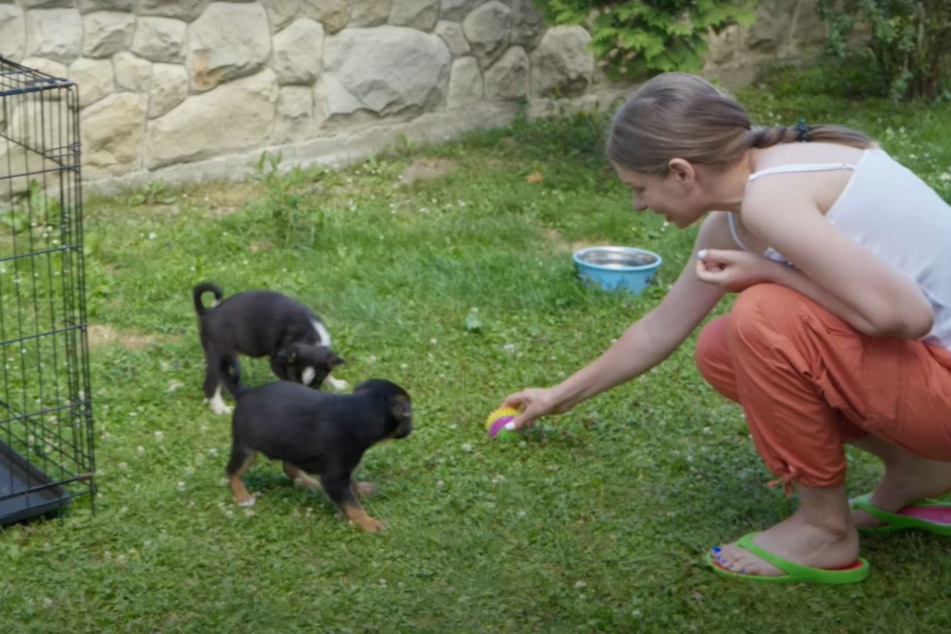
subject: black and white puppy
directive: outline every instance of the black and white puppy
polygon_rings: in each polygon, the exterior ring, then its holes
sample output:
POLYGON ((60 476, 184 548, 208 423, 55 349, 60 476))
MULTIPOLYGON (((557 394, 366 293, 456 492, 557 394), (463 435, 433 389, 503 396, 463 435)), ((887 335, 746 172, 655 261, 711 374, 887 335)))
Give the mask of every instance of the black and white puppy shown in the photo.
POLYGON ((206 400, 216 414, 227 414, 232 410, 224 402, 221 395, 222 378, 221 373, 222 361, 229 361, 237 365, 237 355, 241 354, 253 358, 268 357, 274 374, 280 379, 299 383, 318 389, 326 379, 335 390, 347 389, 348 384, 328 376, 332 369, 344 363, 343 359, 331 350, 331 338, 322 320, 308 307, 280 293, 269 291, 251 291, 239 293, 222 300, 222 289, 211 283, 201 283, 193 288, 194 307, 198 317, 200 337, 205 356, 206 372, 203 389, 206 400), (208 308, 202 302, 202 295, 211 292, 216 302, 208 308))
POLYGON ((385 528, 385 524, 366 513, 356 496, 370 494, 375 490, 371 483, 354 481, 353 475, 366 451, 381 440, 406 438, 412 432, 412 409, 409 394, 395 383, 378 378, 359 383, 351 394, 336 395, 312 390, 295 383, 280 381, 250 389, 241 384, 237 366, 223 359, 220 372, 228 389, 237 401, 232 421, 232 449, 226 472, 235 502, 241 506, 252 506, 256 500, 243 483, 258 451, 272 459, 282 461, 285 473, 293 482, 313 490, 322 490, 346 518, 368 532, 375 532, 385 528))

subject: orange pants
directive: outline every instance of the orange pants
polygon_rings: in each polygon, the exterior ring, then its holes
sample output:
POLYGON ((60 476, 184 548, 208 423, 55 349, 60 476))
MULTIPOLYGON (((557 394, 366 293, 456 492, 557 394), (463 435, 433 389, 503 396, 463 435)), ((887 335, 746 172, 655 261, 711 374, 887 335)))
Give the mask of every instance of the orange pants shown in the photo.
POLYGON ((742 405, 757 450, 768 467, 788 485, 792 482, 808 487, 832 487, 844 483, 846 467, 843 444, 870 433, 930 460, 951 461, 951 352, 921 342, 864 335, 805 296, 780 285, 761 284, 741 292, 730 314, 712 320, 701 332, 695 354, 700 373, 719 392, 742 405))

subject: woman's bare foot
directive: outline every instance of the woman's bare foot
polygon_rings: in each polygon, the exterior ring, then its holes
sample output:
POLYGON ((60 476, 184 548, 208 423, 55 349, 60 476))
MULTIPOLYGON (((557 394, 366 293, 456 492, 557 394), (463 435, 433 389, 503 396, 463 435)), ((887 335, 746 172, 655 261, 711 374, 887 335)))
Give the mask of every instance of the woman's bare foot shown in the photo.
MULTIPOLYGON (((752 541, 767 551, 780 557, 802 565, 817 568, 836 568, 848 566, 857 560, 859 549, 858 535, 854 527, 820 526, 807 522, 801 513, 797 513, 791 517, 756 535, 752 541)), ((751 575, 782 576, 784 572, 742 548, 732 543, 713 550, 713 555, 719 564, 733 571, 751 575)))
MULTIPOLYGON (((926 498, 939 496, 951 491, 951 463, 930 461, 909 453, 897 460, 886 463, 884 476, 875 489, 870 499, 871 504, 886 511, 895 512, 916 501, 926 498)), ((881 522, 864 511, 856 509, 852 511, 853 522, 860 528, 873 528, 881 526, 881 522)))
MULTIPOLYGON (((839 568, 848 566, 856 561, 859 550, 858 534, 852 522, 844 485, 820 488, 799 487, 800 507, 793 516, 756 535, 752 541, 768 552, 797 564, 814 568, 839 568)), ((784 572, 734 543, 718 548, 713 549, 713 556, 721 566, 735 572, 753 575, 777 576, 784 572)))

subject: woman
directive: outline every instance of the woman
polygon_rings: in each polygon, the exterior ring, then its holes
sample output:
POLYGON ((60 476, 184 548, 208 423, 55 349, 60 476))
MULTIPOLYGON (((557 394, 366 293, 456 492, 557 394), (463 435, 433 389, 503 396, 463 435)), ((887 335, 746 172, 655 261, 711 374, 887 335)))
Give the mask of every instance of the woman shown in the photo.
POLYGON ((951 534, 951 515, 941 503, 913 506, 916 502, 951 490, 951 209, 933 190, 858 132, 837 126, 753 128, 745 108, 698 77, 674 73, 656 77, 644 84, 614 116, 607 152, 621 180, 631 188, 636 211, 653 210, 681 229, 703 219, 691 259, 662 302, 632 326, 599 358, 553 388, 524 390, 506 397, 504 404, 522 409, 513 426, 529 425, 540 416, 564 412, 584 400, 647 371, 673 353, 727 293, 739 293, 730 314, 710 321, 700 334, 695 355, 701 374, 713 387, 742 406, 758 453, 785 485, 799 490, 801 506, 792 517, 762 532, 711 550, 708 559, 719 573, 760 580, 850 583, 868 576, 868 563, 858 559, 858 530, 913 527, 951 534), (872 494, 850 504, 846 496, 844 442, 873 453, 885 462, 885 475, 872 494))

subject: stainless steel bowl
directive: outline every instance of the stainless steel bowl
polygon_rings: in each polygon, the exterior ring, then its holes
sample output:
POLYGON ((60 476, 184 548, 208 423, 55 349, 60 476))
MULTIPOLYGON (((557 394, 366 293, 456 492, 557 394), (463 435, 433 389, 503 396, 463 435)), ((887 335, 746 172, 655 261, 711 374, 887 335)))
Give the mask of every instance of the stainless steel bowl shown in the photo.
POLYGON ((614 246, 607 246, 603 247, 593 247, 582 251, 577 254, 577 259, 589 265, 611 269, 623 270, 651 266, 657 263, 659 259, 656 255, 639 249, 614 246))

